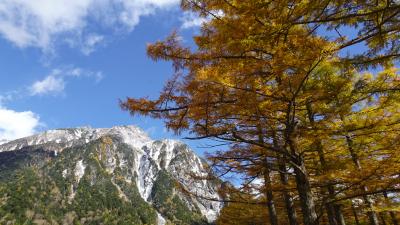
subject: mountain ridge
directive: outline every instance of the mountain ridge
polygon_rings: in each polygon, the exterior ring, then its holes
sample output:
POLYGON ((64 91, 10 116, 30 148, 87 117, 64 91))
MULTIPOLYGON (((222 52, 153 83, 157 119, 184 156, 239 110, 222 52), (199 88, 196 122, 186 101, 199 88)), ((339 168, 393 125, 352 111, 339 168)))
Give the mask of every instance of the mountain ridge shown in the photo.
MULTIPOLYGON (((162 193, 163 186, 157 183, 161 179, 170 184, 169 189, 172 189, 176 205, 196 211, 210 223, 215 220, 222 206, 218 201, 211 201, 191 196, 187 196, 174 187, 172 183, 176 182, 199 195, 215 199, 219 199, 217 192, 217 184, 204 180, 195 180, 191 175, 200 176, 206 176, 209 171, 203 161, 186 145, 182 142, 168 139, 158 140, 152 140, 140 128, 133 126, 117 126, 110 128, 100 128, 82 127, 51 130, 38 134, 0 144, 0 154, 17 154, 18 150, 29 151, 35 151, 39 149, 46 154, 53 155, 54 159, 49 159, 57 161, 57 157, 64 157, 69 154, 77 159, 68 161, 68 167, 65 162, 60 163, 62 168, 56 175, 73 181, 66 193, 71 203, 74 199, 80 184, 88 179, 95 179, 96 173, 92 175, 90 171, 100 167, 110 176, 110 183, 115 186, 115 190, 122 200, 129 200, 129 193, 124 186, 131 184, 136 187, 141 198, 156 209, 158 224, 162 224, 174 219, 176 215, 170 215, 162 208, 166 208, 161 203, 157 206, 154 199, 157 199, 157 187, 162 193), (94 165, 92 158, 98 161, 98 165, 94 165), (118 184, 118 179, 122 179, 122 183, 118 184)), ((94 184, 98 181, 92 181, 88 184, 94 184)))

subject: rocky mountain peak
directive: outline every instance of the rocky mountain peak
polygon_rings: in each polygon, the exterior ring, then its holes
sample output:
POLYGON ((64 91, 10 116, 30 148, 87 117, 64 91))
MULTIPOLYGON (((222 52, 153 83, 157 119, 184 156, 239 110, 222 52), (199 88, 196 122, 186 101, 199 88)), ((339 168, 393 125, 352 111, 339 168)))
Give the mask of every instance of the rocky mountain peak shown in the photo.
POLYGON ((124 140, 127 144, 140 149, 143 145, 151 140, 145 132, 136 126, 130 125, 124 126, 115 126, 111 128, 93 128, 89 126, 74 128, 69 128, 49 130, 42 133, 36 134, 31 136, 10 141, 6 141, 0 142, 0 152, 5 151, 11 151, 22 148, 26 146, 41 145, 54 143, 58 145, 61 149, 84 143, 88 143, 101 137, 109 135, 118 136, 124 140))
POLYGON ((129 193, 125 191, 126 186, 132 184, 137 188, 138 193, 143 200, 157 209, 159 221, 165 221, 162 217, 171 215, 161 209, 165 208, 158 205, 160 200, 159 192, 166 188, 159 185, 167 180, 170 184, 169 189, 174 189, 173 183, 177 182, 184 188, 204 198, 199 198, 182 193, 178 189, 171 192, 174 197, 175 201, 182 201, 190 211, 197 211, 210 222, 216 219, 222 204, 217 201, 210 201, 204 199, 219 199, 217 192, 217 184, 206 180, 193 179, 193 177, 204 177, 208 175, 208 170, 202 160, 185 144, 179 141, 166 139, 162 140, 153 140, 140 128, 133 126, 117 126, 110 128, 99 128, 83 127, 51 130, 28 137, 10 141, 0 145, 0 153, 15 152, 21 150, 28 152, 37 149, 53 154, 55 160, 68 160, 68 165, 64 163, 60 165, 63 169, 59 171, 59 176, 67 180, 72 179, 71 187, 68 193, 68 202, 73 202, 77 196, 77 191, 83 181, 88 180, 94 184, 100 175, 93 172, 102 168, 111 178, 111 182, 119 193, 120 198, 129 202, 129 193), (168 181, 170 179, 175 181, 168 181))

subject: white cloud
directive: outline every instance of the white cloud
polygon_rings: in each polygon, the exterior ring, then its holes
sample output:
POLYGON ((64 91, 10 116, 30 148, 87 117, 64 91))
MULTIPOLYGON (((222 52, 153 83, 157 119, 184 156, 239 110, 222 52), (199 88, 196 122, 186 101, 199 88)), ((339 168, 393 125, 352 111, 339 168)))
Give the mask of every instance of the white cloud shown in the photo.
POLYGON ((31 111, 27 111, 19 112, 9 109, 0 106, 0 142, 5 139, 7 140, 11 140, 31 135, 35 133, 37 128, 41 125, 39 116, 31 111))
POLYGON ((61 77, 57 77, 53 75, 49 75, 44 79, 40 81, 37 81, 33 83, 30 89, 31 91, 31 95, 43 95, 51 93, 54 94, 62 93, 65 87, 65 82, 63 78, 61 77))
POLYGON ((38 47, 45 51, 51 51, 58 39, 70 41, 68 42, 84 42, 73 46, 82 46, 82 52, 85 54, 90 54, 98 44, 105 39, 99 34, 93 35, 93 31, 94 27, 99 26, 113 30, 122 30, 131 31, 139 22, 140 17, 152 14, 158 9, 165 9, 173 6, 177 6, 180 0, 33 0, 0 0, 0 34, 6 39, 21 48, 30 47, 38 47), (91 26, 91 23, 96 23, 96 26, 91 26))
POLYGON ((181 18, 182 23, 181 28, 183 29, 187 29, 192 28, 199 27, 204 23, 210 20, 208 19, 203 17, 199 17, 199 16, 193 13, 187 12, 185 12, 181 18))
POLYGON ((224 16, 224 12, 220 10, 213 10, 212 13, 205 17, 192 12, 185 11, 180 19, 182 23, 181 28, 183 29, 196 28, 201 26, 205 23, 210 22, 213 18, 214 17, 223 18, 224 16))
POLYGON ((76 78, 85 77, 90 78, 94 78, 97 83, 103 78, 102 72, 98 71, 91 71, 76 67, 77 68, 69 68, 53 69, 52 72, 43 79, 35 82, 29 87, 29 91, 31 96, 42 95, 56 95, 64 92, 66 84, 66 79, 72 78, 72 77, 76 78))

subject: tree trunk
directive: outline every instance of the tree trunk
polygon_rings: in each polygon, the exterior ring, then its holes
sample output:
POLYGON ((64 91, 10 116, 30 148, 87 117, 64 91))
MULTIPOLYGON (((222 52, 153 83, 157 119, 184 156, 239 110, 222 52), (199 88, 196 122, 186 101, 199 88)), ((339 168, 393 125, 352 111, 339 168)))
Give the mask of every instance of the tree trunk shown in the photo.
POLYGON ((295 174, 298 192, 299 193, 300 201, 301 206, 303 215, 303 220, 305 225, 318 225, 317 215, 315 209, 315 205, 313 197, 309 180, 308 175, 305 170, 304 164, 299 164, 300 168, 295 168, 295 174))
POLYGON ((334 207, 332 203, 326 203, 325 206, 327 213, 329 225, 338 225, 337 221, 336 220, 335 212, 334 207))
POLYGON ((270 223, 272 225, 278 225, 278 219, 275 205, 273 193, 272 188, 272 183, 270 175, 270 166, 267 160, 269 159, 264 159, 266 160, 264 168, 264 179, 266 191, 267 204, 269 213, 270 223))
MULTIPOLYGON (((283 194, 287 213, 289 224, 290 225, 298 225, 297 220, 297 214, 294 205, 293 199, 291 195, 287 190, 283 190, 283 194)), ((279 169, 280 179, 283 186, 287 186, 289 184, 289 180, 287 170, 285 157, 280 157, 279 159, 278 157, 279 163, 279 169)))
POLYGON ((307 169, 306 170, 305 160, 303 156, 299 151, 297 144, 297 138, 298 134, 296 131, 297 127, 297 123, 295 120, 295 112, 296 106, 294 101, 291 101, 288 107, 288 111, 286 127, 285 132, 285 145, 289 148, 291 155, 290 161, 293 165, 296 183, 297 190, 299 195, 300 203, 302 211, 304 225, 319 225, 319 223, 315 207, 315 202, 313 196, 310 180, 307 169))
POLYGON ((382 225, 387 225, 385 218, 385 216, 383 212, 380 212, 379 215, 381 219, 382 225))
POLYGON ((344 216, 341 209, 341 205, 337 204, 334 205, 335 210, 335 214, 338 225, 345 225, 346 223, 344 217, 344 216))
MULTIPOLYGON (((396 217, 395 212, 391 211, 389 211, 389 212, 392 222, 393 225, 399 225, 398 221, 396 217)), ((383 194, 386 200, 390 200, 389 199, 388 195, 386 191, 384 191, 383 194)))
MULTIPOLYGON (((268 155, 266 155, 264 160, 264 169, 263 173, 264 177, 264 183, 265 193, 267 201, 267 205, 269 214, 270 222, 271 225, 278 225, 278 219, 275 205, 273 193, 272 188, 272 182, 270 174, 271 168, 270 169, 270 164, 268 161, 268 155)), ((264 144, 263 131, 260 125, 256 128, 258 128, 258 134, 259 142, 264 144)))
MULTIPOLYGON (((368 210, 367 214, 371 225, 379 225, 378 217, 376 212, 374 211, 373 210, 373 202, 370 196, 366 195, 364 195, 363 198, 365 202, 365 204, 368 210)), ((350 154, 352 158, 353 162, 357 169, 361 170, 361 164, 357 154, 354 149, 353 146, 353 142, 351 138, 347 134, 346 139, 346 140, 350 154)), ((362 186, 362 191, 366 193, 368 192, 368 188, 366 186, 362 186)))
POLYGON ((399 224, 395 214, 393 211, 390 211, 389 214, 390 214, 393 225, 398 225, 399 224))
POLYGON ((308 174, 305 164, 305 161, 303 157, 299 152, 297 148, 297 143, 294 136, 295 134, 295 125, 289 125, 286 132, 286 142, 291 152, 291 155, 294 156, 291 161, 294 165, 294 170, 297 190, 299 195, 301 208, 302 209, 303 219, 304 225, 319 225, 317 214, 315 208, 315 204, 308 174))
MULTIPOLYGON (((367 213, 369 220, 371 225, 379 225, 379 222, 378 217, 376 212, 372 210, 373 208, 373 202, 370 196, 364 196, 364 201, 366 202, 366 206, 370 209, 367 213)), ((366 187, 363 187, 363 190, 366 191, 367 191, 366 187)))
POLYGON ((356 225, 360 225, 359 219, 358 216, 357 211, 354 205, 352 203, 352 209, 355 221, 355 223, 356 225))
MULTIPOLYGON (((294 205, 293 199, 291 194, 286 188, 289 185, 289 178, 287 169, 286 164, 286 159, 285 155, 281 156, 278 153, 276 157, 278 161, 278 169, 280 177, 281 184, 285 187, 285 189, 282 191, 285 203, 289 224, 290 225, 298 225, 297 220, 297 214, 294 205)), ((276 149, 280 148, 280 145, 275 132, 274 132, 273 137, 273 144, 276 149)))
MULTIPOLYGON (((329 184, 328 184, 326 188, 328 193, 328 201, 325 205, 327 212, 328 220, 330 225, 345 225, 345 221, 342 214, 340 206, 334 203, 329 202, 330 201, 335 199, 335 190, 333 185, 329 184)), ((317 148, 321 165, 323 170, 326 172, 327 169, 327 165, 321 143, 318 139, 317 148)))
MULTIPOLYGON (((328 183, 326 190, 328 194, 328 201, 325 205, 326 211, 327 211, 328 221, 330 225, 345 225, 345 223, 341 210, 340 206, 334 203, 329 202, 335 199, 335 189, 333 185, 328 183)), ((319 162, 320 162, 323 173, 326 173, 328 170, 328 165, 325 158, 325 155, 323 147, 322 142, 317 136, 314 144, 318 154, 319 158, 319 162)), ((315 123, 314 114, 312 106, 310 102, 307 102, 306 106, 308 118, 310 122, 314 130, 315 128, 315 123)))
POLYGON ((300 156, 297 163, 297 167, 294 167, 297 189, 299 194, 303 217, 303 221, 305 225, 317 225, 319 224, 317 215, 315 209, 315 204, 307 171, 305 167, 304 159, 300 156))
MULTIPOLYGON (((334 199, 334 189, 332 185, 328 184, 327 187, 322 188, 321 193, 324 196, 328 196, 327 202, 323 204, 325 208, 327 214, 328 220, 329 225, 338 225, 337 221, 336 220, 335 213, 334 204, 330 202, 330 201, 334 199)), ((317 175, 318 175, 327 171, 326 167, 327 167, 324 154, 320 140, 317 140, 314 144, 318 153, 319 157, 319 161, 321 165, 321 170, 317 170, 317 175)))

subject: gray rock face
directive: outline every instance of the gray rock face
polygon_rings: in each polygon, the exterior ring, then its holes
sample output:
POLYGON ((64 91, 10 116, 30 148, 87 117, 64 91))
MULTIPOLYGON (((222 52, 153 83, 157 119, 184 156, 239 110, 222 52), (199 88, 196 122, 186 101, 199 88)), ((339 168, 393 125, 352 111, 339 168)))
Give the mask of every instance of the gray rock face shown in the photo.
MULTIPOLYGON (((209 181, 204 179, 196 179, 192 177, 204 177, 208 175, 206 165, 188 146, 181 142, 173 140, 152 140, 141 130, 134 126, 115 126, 117 127, 96 129, 87 127, 51 130, 32 136, 0 144, 0 152, 11 152, 34 147, 39 147, 45 151, 53 153, 55 158, 65 150, 73 148, 73 151, 83 151, 91 143, 100 140, 106 144, 96 147, 95 154, 105 167, 105 171, 116 179, 122 178, 128 183, 135 183, 142 199, 152 205, 153 187, 161 172, 165 172, 186 189, 195 195, 187 195, 178 191, 177 195, 186 205, 189 209, 198 210, 210 222, 215 220, 223 204, 217 201, 210 201, 204 199, 219 199, 216 182, 209 181)), ((86 174, 88 165, 84 157, 74 162, 74 165, 64 169, 61 173, 63 177, 74 177, 76 187, 86 174)), ((69 198, 71 200, 75 198, 74 187, 71 187, 69 198)), ((165 221, 160 212, 158 222, 162 225, 165 221)), ((123 191, 119 191, 121 199, 127 199, 123 191)), ((119 189, 118 184, 112 183, 119 189)))

